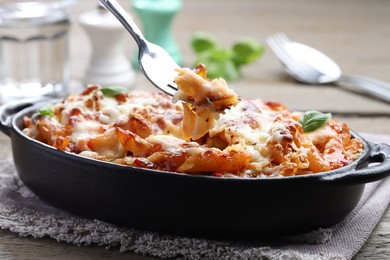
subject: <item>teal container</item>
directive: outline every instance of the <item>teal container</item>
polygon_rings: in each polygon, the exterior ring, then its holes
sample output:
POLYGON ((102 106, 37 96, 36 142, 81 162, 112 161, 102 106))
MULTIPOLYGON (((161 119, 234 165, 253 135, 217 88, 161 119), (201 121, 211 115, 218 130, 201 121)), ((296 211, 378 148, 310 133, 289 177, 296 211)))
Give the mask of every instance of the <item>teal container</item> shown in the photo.
MULTIPOLYGON (((132 8, 139 16, 143 25, 143 31, 144 35, 147 40, 160 46, 168 52, 178 65, 182 66, 182 57, 178 46, 174 39, 172 32, 172 23, 175 16, 182 8, 182 0, 132 0, 132 8)), ((135 68, 139 68, 138 59, 138 51, 133 59, 133 64, 135 68)))

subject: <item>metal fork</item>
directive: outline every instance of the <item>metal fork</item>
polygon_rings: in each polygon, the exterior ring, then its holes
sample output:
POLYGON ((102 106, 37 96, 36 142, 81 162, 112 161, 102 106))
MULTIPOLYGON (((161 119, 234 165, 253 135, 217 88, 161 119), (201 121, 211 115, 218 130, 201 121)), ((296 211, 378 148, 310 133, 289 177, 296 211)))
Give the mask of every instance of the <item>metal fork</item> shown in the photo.
POLYGON ((290 41, 284 33, 279 33, 266 38, 268 44, 285 67, 287 73, 294 78, 301 82, 311 84, 319 84, 332 83, 336 85, 339 85, 352 91, 369 95, 390 103, 390 85, 389 83, 367 77, 343 75, 339 66, 332 60, 324 54, 317 50, 309 46, 296 42, 290 41))
POLYGON ((107 8, 122 24, 131 35, 133 37, 139 48, 139 52, 138 59, 140 67, 147 79, 156 87, 167 94, 173 96, 178 89, 174 80, 177 75, 175 69, 179 67, 169 54, 161 47, 146 40, 141 31, 132 19, 116 0, 100 0, 101 4, 107 8))
POLYGON ((278 33, 272 36, 267 37, 266 41, 273 51, 278 58, 284 66, 287 73, 291 76, 299 81, 306 83, 310 83, 314 81, 318 77, 318 73, 314 70, 313 70, 311 66, 307 66, 307 63, 300 59, 295 57, 293 52, 289 51, 288 44, 291 42, 284 33, 278 33))

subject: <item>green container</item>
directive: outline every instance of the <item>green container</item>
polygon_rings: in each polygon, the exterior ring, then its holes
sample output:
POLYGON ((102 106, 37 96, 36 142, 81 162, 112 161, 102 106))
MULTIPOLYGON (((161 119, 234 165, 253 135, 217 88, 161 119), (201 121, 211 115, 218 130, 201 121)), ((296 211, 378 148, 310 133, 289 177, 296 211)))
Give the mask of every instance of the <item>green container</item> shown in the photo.
MULTIPOLYGON (((132 8, 139 16, 143 24, 143 31, 144 35, 147 40, 160 46, 166 50, 176 62, 178 65, 182 65, 182 57, 178 46, 173 37, 172 30, 172 22, 177 12, 181 10, 182 6, 181 0, 132 0, 132 8)), ((134 55, 133 64, 135 68, 139 68, 138 61, 138 52, 134 55)))

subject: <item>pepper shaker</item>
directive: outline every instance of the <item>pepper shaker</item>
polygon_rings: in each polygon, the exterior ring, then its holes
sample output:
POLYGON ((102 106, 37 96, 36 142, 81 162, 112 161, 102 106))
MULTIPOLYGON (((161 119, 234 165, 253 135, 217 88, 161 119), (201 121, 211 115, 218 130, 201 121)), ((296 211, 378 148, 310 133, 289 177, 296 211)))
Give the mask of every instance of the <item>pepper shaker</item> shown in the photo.
POLYGON ((99 5, 96 9, 83 13, 79 18, 80 23, 85 30, 90 39, 92 47, 92 53, 88 69, 84 80, 86 84, 99 84, 103 86, 114 85, 120 85, 128 87, 132 86, 135 80, 135 74, 130 62, 125 53, 124 44, 130 42, 127 41, 128 33, 116 18, 107 10, 103 6, 99 5))
MULTIPOLYGON (((138 14, 143 24, 143 32, 147 40, 160 46, 168 52, 178 65, 182 65, 182 58, 178 46, 173 37, 171 28, 173 19, 177 13, 182 7, 182 0, 132 0, 132 9, 138 14)), ((138 51, 133 60, 134 67, 139 67, 138 62, 138 51)))

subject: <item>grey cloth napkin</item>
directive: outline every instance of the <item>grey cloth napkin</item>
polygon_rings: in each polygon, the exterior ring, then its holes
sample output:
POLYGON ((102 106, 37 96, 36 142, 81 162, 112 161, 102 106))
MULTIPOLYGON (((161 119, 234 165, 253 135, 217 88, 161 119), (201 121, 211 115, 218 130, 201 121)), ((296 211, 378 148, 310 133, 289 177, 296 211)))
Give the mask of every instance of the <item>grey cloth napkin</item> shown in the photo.
MULTIPOLYGON (((351 259, 359 250, 367 240, 375 226, 379 221, 390 202, 390 178, 380 181, 367 184, 361 200, 355 209, 340 223, 330 228, 315 230, 309 233, 295 236, 282 237, 277 239, 247 242, 233 241, 220 241, 168 235, 117 226, 97 220, 82 218, 51 206, 40 200, 26 188, 18 177, 11 156, 0 162, 0 228, 14 232, 22 236, 30 236, 36 238, 49 237, 61 242, 87 246, 93 244, 108 248, 117 248, 122 252, 131 251, 139 254, 165 258, 202 259, 257 259, 261 258, 282 259, 351 259)), ((390 136, 364 134, 366 139, 376 143, 390 143, 390 136)))

